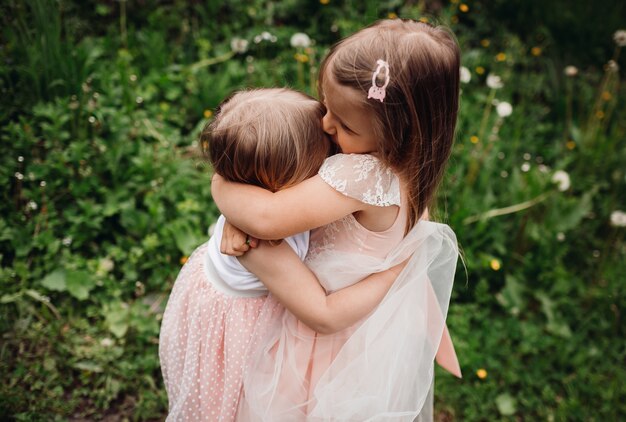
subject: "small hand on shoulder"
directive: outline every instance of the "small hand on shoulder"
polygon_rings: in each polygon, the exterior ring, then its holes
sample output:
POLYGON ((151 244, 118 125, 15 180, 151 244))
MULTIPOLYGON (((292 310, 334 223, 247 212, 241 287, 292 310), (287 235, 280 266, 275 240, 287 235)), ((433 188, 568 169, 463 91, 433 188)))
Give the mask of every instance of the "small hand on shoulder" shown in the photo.
POLYGON ((224 225, 220 246, 220 252, 227 255, 234 256, 243 256, 249 249, 258 247, 259 241, 257 238, 252 237, 226 221, 224 225))

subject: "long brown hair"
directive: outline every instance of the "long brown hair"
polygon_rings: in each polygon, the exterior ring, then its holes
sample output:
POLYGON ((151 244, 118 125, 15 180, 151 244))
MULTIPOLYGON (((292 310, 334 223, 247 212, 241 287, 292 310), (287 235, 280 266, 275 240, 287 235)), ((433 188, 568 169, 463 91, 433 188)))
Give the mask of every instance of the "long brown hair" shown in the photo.
POLYGON ((414 226, 426 208, 431 206, 438 186, 442 180, 453 142, 459 103, 459 85, 460 51, 456 40, 448 29, 410 20, 394 19, 380 21, 352 35, 333 46, 321 65, 319 80, 320 97, 323 98, 322 88, 325 75, 329 72, 337 83, 362 92, 363 106, 372 113, 379 143, 377 152, 381 161, 397 173, 404 185, 409 207, 407 230, 414 226), (388 61, 390 81, 387 87, 384 102, 367 98, 378 59, 388 61))
POLYGON ((320 102, 300 92, 279 88, 271 88, 242 91, 237 92, 219 106, 214 120, 206 125, 200 136, 201 145, 208 156, 215 172, 230 181, 256 185, 275 192, 280 189, 296 184, 315 175, 330 151, 330 143, 320 123, 326 109, 320 102))

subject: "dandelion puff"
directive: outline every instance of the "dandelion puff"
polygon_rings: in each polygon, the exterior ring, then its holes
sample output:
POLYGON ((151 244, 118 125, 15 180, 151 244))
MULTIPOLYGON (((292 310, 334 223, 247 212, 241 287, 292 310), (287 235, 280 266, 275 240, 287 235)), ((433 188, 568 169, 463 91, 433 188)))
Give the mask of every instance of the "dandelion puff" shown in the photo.
POLYGON ((23 174, 19 172, 15 172, 14 174, 15 178, 19 180, 23 180, 24 176, 23 174))
POLYGON ((290 45, 294 48, 308 48, 311 44, 311 40, 310 38, 307 34, 303 33, 296 33, 294 34, 293 34, 290 40, 290 45))
POLYGON ((497 75, 493 74, 489 74, 486 79, 486 83, 489 88, 495 89, 499 89, 503 87, 503 83, 501 77, 497 75))
POLYGON ((511 115, 513 110, 511 104, 503 101, 503 102, 498 103, 496 107, 496 111, 499 117, 507 117, 511 115))
POLYGON ((22 156, 18 156, 17 161, 21 163, 22 162, 24 161, 24 157, 22 156))
POLYGON ((529 171, 531 167, 530 163, 526 162, 521 165, 521 169, 523 172, 527 172, 529 171))
POLYGON ((626 212, 620 210, 616 210, 611 213, 610 218, 610 222, 612 226, 617 227, 626 227, 626 212))
POLYGON ((622 47, 626 46, 626 30, 618 30, 614 33, 613 38, 617 46, 622 47))
POLYGON ((230 45, 231 49, 234 53, 238 54, 242 54, 246 52, 248 48, 249 43, 246 39, 238 38, 240 37, 235 37, 231 40, 230 45))
POLYGON ((608 72, 613 73, 617 73, 619 70, 619 66, 615 60, 609 60, 605 66, 605 70, 608 72))
POLYGON ((37 203, 34 201, 32 200, 28 202, 27 206, 32 210, 36 210, 38 207, 37 203))
POLYGON ((463 83, 469 83, 471 80, 471 73, 467 67, 461 66, 460 69, 460 81, 463 83))
POLYGON ((563 192, 569 189, 571 185, 571 181, 570 177, 568 173, 562 170, 557 170, 553 175, 551 179, 553 183, 556 183, 559 191, 563 192))
POLYGON ((572 65, 568 65, 570 66, 566 66, 564 70, 564 74, 568 77, 573 77, 577 75, 578 73, 578 68, 572 65))

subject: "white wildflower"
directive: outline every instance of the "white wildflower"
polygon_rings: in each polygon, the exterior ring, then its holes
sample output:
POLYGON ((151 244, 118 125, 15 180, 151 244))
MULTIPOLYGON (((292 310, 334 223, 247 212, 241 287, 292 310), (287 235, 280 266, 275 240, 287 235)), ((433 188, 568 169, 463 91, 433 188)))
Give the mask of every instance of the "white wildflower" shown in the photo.
POLYGON ((626 46, 626 30, 618 30, 614 33, 613 38, 617 46, 622 47, 626 46))
POLYGON ((552 182, 557 184, 558 190, 563 192, 569 189, 571 185, 571 182, 570 177, 568 173, 562 170, 557 170, 553 175, 551 181, 552 179, 552 182))
POLYGON ((310 46, 311 44, 311 40, 309 36, 307 34, 303 33, 296 33, 291 36, 290 42, 291 46, 295 48, 306 48, 310 46))
POLYGON ((610 222, 612 226, 617 227, 626 227, 626 212, 620 210, 616 210, 611 213, 610 218, 610 222))
POLYGON ((101 346, 106 348, 110 347, 114 345, 114 341, 110 338, 103 338, 100 342, 100 344, 101 346))
POLYGON ((489 74, 486 79, 486 83, 489 88, 495 89, 499 89, 503 87, 503 83, 501 77, 497 75, 493 74, 489 74))
POLYGON ((71 236, 68 236, 64 238, 63 237, 62 244, 65 246, 70 246, 73 240, 71 236))
POLYGON ((564 72, 565 75, 569 77, 573 77, 577 75, 578 73, 578 68, 572 65, 568 65, 570 66, 565 67, 564 72))
POLYGON ((32 210, 36 210, 38 207, 37 203, 34 201, 32 200, 28 202, 27 207, 31 209, 32 210))
POLYGON ((107 257, 105 258, 101 258, 98 263, 98 271, 106 274, 114 269, 114 261, 107 257))
POLYGON ((507 117, 511 115, 512 113, 512 107, 510 103, 504 101, 499 103, 496 107, 497 114, 501 117, 507 117))
POLYGON ((231 41, 230 46, 232 51, 237 54, 242 54, 246 52, 247 51, 249 42, 245 39, 240 38, 238 37, 234 37, 231 41))
POLYGON ((469 83, 471 80, 471 73, 467 67, 461 66, 460 69, 460 81, 463 83, 469 83))
POLYGON ((271 41, 273 36, 272 34, 266 31, 263 31, 260 35, 263 40, 271 41))

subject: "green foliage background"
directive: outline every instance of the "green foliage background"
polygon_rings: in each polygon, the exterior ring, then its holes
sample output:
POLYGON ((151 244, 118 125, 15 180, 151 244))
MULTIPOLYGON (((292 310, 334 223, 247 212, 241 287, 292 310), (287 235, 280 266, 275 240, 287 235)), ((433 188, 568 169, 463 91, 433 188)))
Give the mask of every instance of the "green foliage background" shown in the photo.
POLYGON ((437 372, 437 420, 618 420, 626 418, 626 330, 622 314, 625 307, 626 246, 618 212, 626 210, 626 120, 621 49, 611 38, 626 20, 624 3, 615 1, 592 8, 584 2, 335 1, 185 1, 179 0, 93 1, 16 0, 3 2, 0 74, 0 414, 15 420, 161 420, 168 406, 158 367, 157 346, 160 315, 182 261, 203 241, 218 212, 210 197, 210 170, 197 152, 196 137, 221 99, 237 88, 257 86, 290 86, 315 94, 317 67, 329 45, 379 18, 399 16, 445 23, 456 32, 471 80, 464 84, 456 145, 440 198, 437 216, 454 227, 463 248, 465 268, 460 266, 448 320, 465 376, 462 380, 437 372), (308 48, 290 46, 290 37, 299 31, 308 34, 314 43, 308 48), (233 37, 248 41, 247 50, 240 54, 230 48, 233 37), (560 186, 552 180, 557 171, 566 171, 571 186, 560 186), (502 88, 487 87, 488 74, 501 76, 502 88), (511 103, 512 115, 500 117, 496 104, 511 103), (573 77, 563 73, 567 65, 578 66, 573 77))

